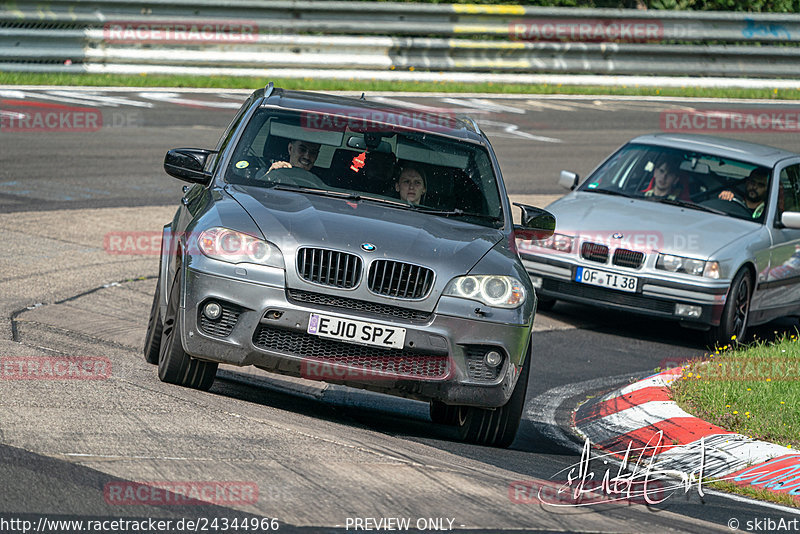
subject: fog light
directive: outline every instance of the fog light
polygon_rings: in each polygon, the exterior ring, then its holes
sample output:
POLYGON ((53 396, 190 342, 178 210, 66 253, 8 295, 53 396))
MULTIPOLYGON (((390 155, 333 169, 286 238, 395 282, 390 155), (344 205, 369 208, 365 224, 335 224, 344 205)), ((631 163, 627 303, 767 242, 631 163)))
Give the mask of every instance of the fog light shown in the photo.
POLYGON ((493 350, 486 353, 484 360, 485 365, 489 367, 494 368, 500 365, 502 361, 502 355, 498 352, 493 350))
POLYGON ((702 308, 703 307, 677 303, 675 306, 675 315, 683 317, 692 318, 700 318, 702 312, 702 308))
POLYGON ((206 304, 203 309, 203 314, 210 320, 216 320, 221 316, 222 310, 221 306, 217 303, 212 301, 206 304))
POLYGON ((541 288, 543 283, 543 279, 539 276, 529 275, 533 287, 537 289, 541 288))

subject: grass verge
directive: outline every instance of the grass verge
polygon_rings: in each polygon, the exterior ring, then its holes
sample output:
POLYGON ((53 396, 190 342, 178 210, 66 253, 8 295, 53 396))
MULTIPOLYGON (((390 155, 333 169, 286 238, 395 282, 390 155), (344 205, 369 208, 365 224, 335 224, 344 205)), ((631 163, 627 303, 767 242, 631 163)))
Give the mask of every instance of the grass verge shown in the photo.
MULTIPOLYGON (((787 447, 787 455, 800 448, 800 341, 795 334, 771 343, 758 342, 754 345, 742 348, 725 347, 685 366, 682 375, 672 386, 673 398, 682 409, 704 420, 734 432, 787 447)), ((732 482, 722 480, 708 484, 709 487, 753 498, 800 508, 800 500, 788 495, 764 489, 738 485, 732 482)))
POLYGON ((795 449, 800 449, 800 344, 796 335, 769 344, 761 342, 746 348, 717 350, 701 361, 696 361, 685 367, 683 375, 673 386, 674 399, 683 410, 728 430, 795 449))
MULTIPOLYGON (((351 91, 446 92, 455 93, 604 95, 655 96, 671 96, 709 98, 764 99, 800 100, 800 89, 747 89, 727 88, 723 89, 692 87, 668 88, 633 86, 587 86, 552 84, 522 84, 427 82, 365 80, 299 79, 272 79, 277 86, 289 89, 298 89, 328 91, 342 90, 351 91)), ((196 76, 111 75, 99 74, 59 74, 0 72, 0 85, 54 85, 77 86, 151 87, 252 89, 264 86, 269 80, 262 78, 240 77, 196 76)))

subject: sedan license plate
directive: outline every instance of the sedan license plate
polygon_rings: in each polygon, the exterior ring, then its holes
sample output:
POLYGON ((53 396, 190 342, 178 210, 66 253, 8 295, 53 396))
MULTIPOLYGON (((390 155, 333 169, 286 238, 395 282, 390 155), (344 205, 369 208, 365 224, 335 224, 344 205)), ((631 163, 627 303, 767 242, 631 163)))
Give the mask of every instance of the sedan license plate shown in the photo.
POLYGON ((406 328, 401 328, 325 315, 311 314, 306 333, 323 337, 354 343, 389 348, 403 348, 406 332, 406 328))
POLYGON ((637 288, 638 278, 609 272, 581 267, 577 267, 575 277, 576 282, 619 290, 629 292, 635 292, 637 288))

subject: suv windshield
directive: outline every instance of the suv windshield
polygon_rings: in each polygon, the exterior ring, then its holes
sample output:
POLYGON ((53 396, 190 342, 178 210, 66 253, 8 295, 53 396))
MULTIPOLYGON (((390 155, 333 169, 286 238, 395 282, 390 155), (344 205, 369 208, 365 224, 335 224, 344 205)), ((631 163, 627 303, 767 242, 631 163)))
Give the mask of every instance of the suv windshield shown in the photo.
POLYGON ((495 227, 502 226, 502 208, 497 182, 488 153, 484 147, 429 133, 403 129, 391 124, 374 123, 311 112, 293 112, 263 108, 255 113, 236 148, 224 176, 227 183, 259 187, 277 187, 370 202, 379 202, 399 208, 415 209, 436 215, 455 217, 480 225, 495 227))
POLYGON ((621 149, 584 181, 578 190, 592 192, 619 195, 714 212, 730 216, 759 222, 763 221, 771 174, 770 169, 752 164, 708 154, 643 144, 628 144, 621 149))

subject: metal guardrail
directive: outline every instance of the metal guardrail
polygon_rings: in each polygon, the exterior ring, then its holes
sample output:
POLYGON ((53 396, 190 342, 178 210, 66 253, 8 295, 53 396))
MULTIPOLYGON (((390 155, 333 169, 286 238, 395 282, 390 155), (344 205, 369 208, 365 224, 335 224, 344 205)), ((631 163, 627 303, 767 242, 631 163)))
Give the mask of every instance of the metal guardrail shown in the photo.
POLYGON ((23 1, 0 4, 0 70, 80 71, 105 66, 120 72, 159 66, 225 68, 227 74, 238 69, 251 76, 253 69, 283 68, 493 72, 508 73, 569 73, 798 78, 800 55, 800 15, 556 8, 486 5, 318 1, 149 0, 145 3, 126 0, 51 0, 46 4, 23 1), (191 40, 191 29, 211 28, 210 39, 198 32, 191 40))

